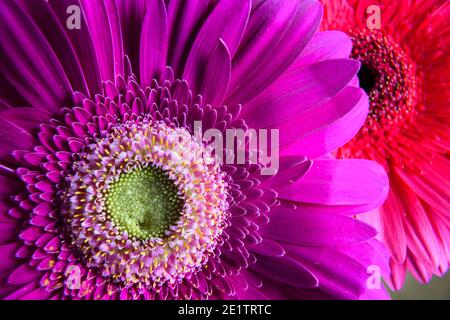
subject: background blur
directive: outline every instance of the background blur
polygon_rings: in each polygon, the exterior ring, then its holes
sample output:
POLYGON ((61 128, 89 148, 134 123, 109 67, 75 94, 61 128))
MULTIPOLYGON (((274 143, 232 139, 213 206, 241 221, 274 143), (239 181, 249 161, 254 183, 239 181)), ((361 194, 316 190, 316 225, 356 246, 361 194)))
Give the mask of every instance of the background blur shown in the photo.
POLYGON ((445 277, 442 278, 434 277, 430 283, 423 285, 418 282, 412 278, 412 276, 408 275, 404 286, 402 290, 397 292, 391 292, 392 299, 401 300, 450 300, 450 277, 448 272, 445 277))

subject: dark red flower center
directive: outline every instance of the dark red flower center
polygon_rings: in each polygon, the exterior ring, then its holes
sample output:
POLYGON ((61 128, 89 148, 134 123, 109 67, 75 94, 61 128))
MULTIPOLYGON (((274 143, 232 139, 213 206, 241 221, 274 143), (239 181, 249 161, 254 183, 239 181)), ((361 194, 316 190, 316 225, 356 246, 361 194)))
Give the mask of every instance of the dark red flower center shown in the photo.
POLYGON ((369 96, 370 102, 370 109, 368 119, 363 131, 367 132, 392 130, 393 127, 397 127, 413 116, 416 112, 417 88, 416 72, 413 64, 405 52, 389 37, 378 31, 369 31, 365 30, 357 32, 350 32, 353 39, 353 57, 361 61, 362 66, 358 75, 361 87, 366 91, 369 96))
POLYGON ((389 36, 378 30, 365 30, 348 30, 353 42, 352 56, 361 62, 361 67, 358 76, 360 86, 365 90, 369 97, 370 104, 369 113, 365 124, 356 136, 347 144, 339 150, 338 157, 358 156, 371 157, 376 153, 384 153, 383 146, 388 141, 395 138, 402 128, 411 124, 418 112, 417 101, 419 93, 418 78, 416 74, 416 68, 406 52, 389 36))

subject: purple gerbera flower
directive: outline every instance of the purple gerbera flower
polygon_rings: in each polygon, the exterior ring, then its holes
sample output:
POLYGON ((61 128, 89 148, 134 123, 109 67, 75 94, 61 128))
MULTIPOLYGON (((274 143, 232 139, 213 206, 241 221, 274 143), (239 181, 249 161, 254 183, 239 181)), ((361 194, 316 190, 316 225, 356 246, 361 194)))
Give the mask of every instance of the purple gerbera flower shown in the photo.
POLYGON ((385 251, 375 239, 376 230, 351 216, 377 208, 387 196, 387 180, 382 167, 364 160, 336 160, 328 154, 348 141, 362 125, 368 112, 368 97, 354 82, 360 63, 349 59, 349 39, 342 32, 317 32, 323 10, 316 1, 246 0, 202 0, 168 1, 159 0, 13 1, 0 1, 2 92, 0 126, 0 296, 9 299, 215 299, 384 298, 388 295, 369 277, 387 272, 385 251), (196 139, 195 123, 201 123, 200 135, 211 129, 225 136, 228 130, 279 129, 279 171, 273 175, 263 174, 271 163, 221 163, 206 142, 196 139), (82 9, 78 28, 67 28, 68 11, 76 14, 78 6, 82 9))

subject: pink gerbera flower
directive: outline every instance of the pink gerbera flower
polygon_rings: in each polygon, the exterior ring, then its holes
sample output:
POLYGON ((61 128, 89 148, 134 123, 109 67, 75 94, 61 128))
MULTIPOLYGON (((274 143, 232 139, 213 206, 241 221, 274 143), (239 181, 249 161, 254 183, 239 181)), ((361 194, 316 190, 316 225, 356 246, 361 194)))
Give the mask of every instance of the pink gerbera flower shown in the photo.
POLYGON ((388 272, 387 257, 372 227, 350 216, 377 208, 387 196, 387 178, 382 167, 368 160, 336 160, 328 154, 348 141, 359 130, 368 112, 368 100, 363 90, 352 85, 360 64, 348 58, 348 50, 336 50, 350 41, 340 32, 317 32, 323 10, 316 1, 187 0, 183 1, 96 0, 89 1, 57 0, 53 1, 0 1, 2 92, 0 127, 0 296, 9 299, 171 299, 387 298, 385 291, 370 282, 368 271, 388 272), (220 163, 205 141, 196 139, 196 123, 201 123, 203 132, 211 128, 224 136, 227 130, 280 129, 280 167, 276 175, 262 174, 272 163, 220 163), (67 5, 80 4, 82 12, 81 29, 66 29, 67 5))
POLYGON ((352 56, 361 61, 362 67, 358 75, 361 85, 369 95, 370 101, 369 116, 363 128, 354 139, 338 152, 339 157, 361 157, 373 159, 384 165, 389 174, 391 190, 388 199, 381 209, 381 218, 382 236, 391 251, 392 286, 397 289, 403 285, 406 269, 422 282, 428 282, 433 274, 441 276, 447 271, 450 254, 450 193, 449 136, 450 66, 448 58, 450 53, 450 35, 448 25, 450 17, 450 4, 447 0, 379 1, 324 0, 325 8, 324 29, 336 29, 348 32, 353 40, 352 56), (376 11, 368 6, 378 5, 381 11, 381 28, 370 30, 366 23, 370 17, 369 26, 376 26, 376 11))

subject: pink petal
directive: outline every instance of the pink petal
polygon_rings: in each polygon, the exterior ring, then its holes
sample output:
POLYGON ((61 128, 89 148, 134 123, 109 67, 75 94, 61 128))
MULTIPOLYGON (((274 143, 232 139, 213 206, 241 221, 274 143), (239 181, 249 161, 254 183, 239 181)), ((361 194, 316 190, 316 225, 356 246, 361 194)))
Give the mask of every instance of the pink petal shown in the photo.
POLYGON ((294 201, 318 204, 331 205, 355 205, 372 204, 373 209, 381 205, 387 197, 388 189, 388 180, 385 171, 381 166, 374 162, 366 160, 315 160, 311 169, 306 175, 296 182, 288 185, 279 191, 279 198, 294 201))
POLYGON ((168 46, 168 32, 166 8, 163 0, 147 1, 147 9, 142 28, 140 54, 140 72, 142 85, 150 85, 152 79, 160 77, 163 69, 166 67, 166 61, 168 46))

